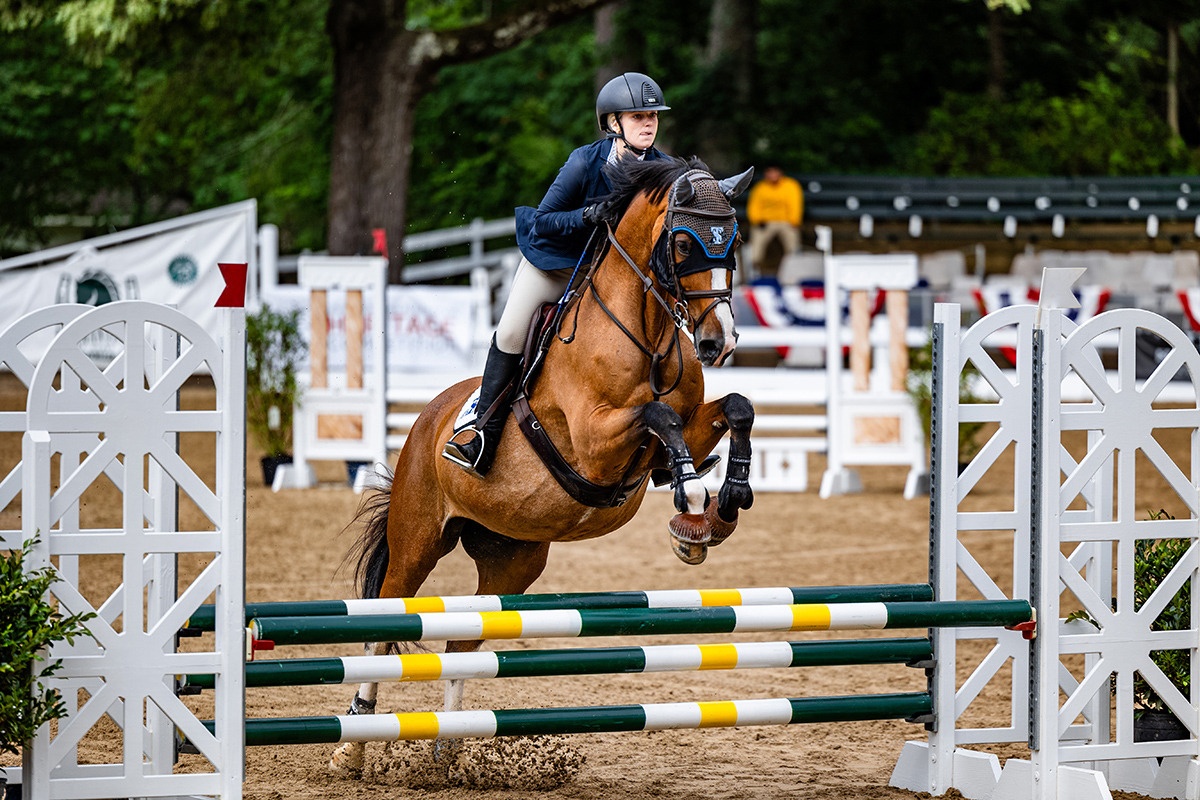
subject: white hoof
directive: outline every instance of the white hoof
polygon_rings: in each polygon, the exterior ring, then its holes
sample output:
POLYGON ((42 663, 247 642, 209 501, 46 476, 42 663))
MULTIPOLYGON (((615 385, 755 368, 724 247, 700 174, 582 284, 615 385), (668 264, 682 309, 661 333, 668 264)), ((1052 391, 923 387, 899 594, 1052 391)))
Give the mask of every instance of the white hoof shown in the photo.
POLYGON ((357 777, 361 775, 363 769, 365 748, 362 743, 345 743, 335 750, 329 762, 329 769, 333 774, 346 777, 357 777))

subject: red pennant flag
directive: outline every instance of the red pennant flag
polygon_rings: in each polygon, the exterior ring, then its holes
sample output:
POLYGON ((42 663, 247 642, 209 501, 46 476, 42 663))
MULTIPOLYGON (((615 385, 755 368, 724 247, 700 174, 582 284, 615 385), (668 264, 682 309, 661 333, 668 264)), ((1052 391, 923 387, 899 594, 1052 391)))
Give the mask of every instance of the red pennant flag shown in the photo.
POLYGON ((244 308, 248 268, 247 263, 217 263, 225 282, 225 286, 220 296, 215 303, 216 308, 244 308))
POLYGON ((382 228, 378 228, 372 230, 373 240, 373 252, 381 254, 386 258, 388 254, 386 235, 386 230, 382 228))

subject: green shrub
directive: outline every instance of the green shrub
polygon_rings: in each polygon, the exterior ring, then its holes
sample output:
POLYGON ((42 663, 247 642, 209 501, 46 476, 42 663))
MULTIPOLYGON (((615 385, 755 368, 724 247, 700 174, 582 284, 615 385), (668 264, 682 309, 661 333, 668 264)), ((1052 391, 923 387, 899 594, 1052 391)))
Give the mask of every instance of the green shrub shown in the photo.
POLYGON ((300 311, 275 312, 265 303, 261 310, 246 317, 247 369, 246 393, 248 429, 269 458, 284 455, 290 451, 292 436, 293 408, 299 397, 297 370, 306 348, 300 330, 300 311), (271 408, 277 409, 279 424, 273 425, 271 408))
MULTIPOLYGON (((1135 609, 1139 609, 1162 582, 1191 546, 1191 540, 1186 538, 1173 539, 1152 539, 1136 540, 1134 548, 1134 593, 1135 609)), ((1189 579, 1171 600, 1150 627, 1155 631, 1190 630, 1191 583, 1189 579)), ((1189 695, 1191 666, 1189 649, 1152 651, 1151 659, 1185 696, 1189 695)), ((1150 710, 1167 710, 1166 705, 1139 675, 1135 677, 1133 689, 1135 702, 1140 708, 1150 710)), ((1162 510, 1150 514, 1150 519, 1174 519, 1166 512, 1162 510)))
POLYGON ((18 753, 20 747, 30 741, 40 726, 67 713, 60 692, 45 687, 41 682, 61 669, 61 661, 47 662, 45 651, 51 644, 61 641, 72 643, 77 636, 91 636, 82 623, 96 615, 91 613, 62 617, 47 599, 47 591, 57 578, 55 571, 47 567, 24 573, 23 566, 35 543, 31 540, 20 550, 13 550, 0 557, 0 752, 18 753))
POLYGON ((1145 98, 1129 92, 1101 74, 1091 81, 1082 81, 1075 95, 1051 97, 1039 83, 1027 83, 1017 88, 1004 102, 979 94, 947 93, 942 104, 931 110, 924 128, 917 136, 903 166, 910 173, 958 176, 1068 175, 1157 175, 1193 172, 1196 161, 1145 98))
MULTIPOLYGON (((933 338, 922 348, 911 348, 909 354, 910 361, 907 381, 907 390, 914 404, 928 444, 931 429, 932 411, 933 338)), ((959 422, 956 462, 963 464, 969 462, 982 446, 978 436, 985 424, 980 422, 959 422)), ((960 375, 958 391, 960 405, 980 402, 980 398, 973 393, 972 384, 979 373, 971 364, 960 375)))

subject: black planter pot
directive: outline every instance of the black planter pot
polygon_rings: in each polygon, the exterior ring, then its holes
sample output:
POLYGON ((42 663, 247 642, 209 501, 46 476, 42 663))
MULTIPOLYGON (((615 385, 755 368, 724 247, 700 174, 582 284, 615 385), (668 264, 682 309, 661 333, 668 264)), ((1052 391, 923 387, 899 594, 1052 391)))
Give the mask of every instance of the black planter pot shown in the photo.
POLYGON ((275 473, 278 466, 282 464, 289 464, 293 463, 293 459, 292 455, 285 454, 276 456, 266 456, 261 459, 264 485, 270 487, 273 483, 275 473))
POLYGON ((1142 710, 1137 713, 1134 722, 1134 742, 1173 741, 1188 739, 1190 734, 1186 726, 1169 711, 1142 710))

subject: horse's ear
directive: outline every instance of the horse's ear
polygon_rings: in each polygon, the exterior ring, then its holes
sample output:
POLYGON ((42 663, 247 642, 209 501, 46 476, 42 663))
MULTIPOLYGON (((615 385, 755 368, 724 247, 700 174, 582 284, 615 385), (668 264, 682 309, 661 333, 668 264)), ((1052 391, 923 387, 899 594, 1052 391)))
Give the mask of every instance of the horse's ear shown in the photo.
POLYGON ((754 168, 751 167, 741 174, 723 179, 718 182, 718 186, 727 199, 731 200, 744 192, 750 184, 753 178, 754 168))
POLYGON ((689 179, 685 179, 678 182, 676 188, 674 201, 677 206, 685 205, 693 199, 695 195, 695 189, 692 183, 689 179))

